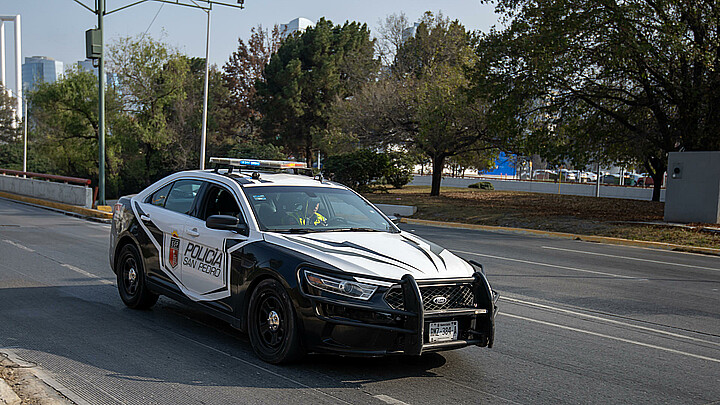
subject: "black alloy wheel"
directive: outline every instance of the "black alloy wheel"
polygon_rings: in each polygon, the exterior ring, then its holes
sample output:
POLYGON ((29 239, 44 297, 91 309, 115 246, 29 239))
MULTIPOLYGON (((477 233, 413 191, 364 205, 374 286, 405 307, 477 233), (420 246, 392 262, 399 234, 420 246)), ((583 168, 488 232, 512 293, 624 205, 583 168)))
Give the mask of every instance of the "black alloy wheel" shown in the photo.
POLYGON ((248 312, 248 330, 251 343, 256 355, 264 361, 274 364, 289 362, 298 359, 304 353, 301 347, 295 312, 289 296, 281 284, 273 278, 261 281, 254 290, 250 299, 250 304, 248 312))
POLYGON ((125 305, 133 309, 146 309, 152 307, 157 301, 159 296, 149 291, 145 283, 145 275, 141 257, 137 249, 134 245, 129 244, 124 246, 121 250, 118 258, 117 279, 118 288, 121 298, 125 305))

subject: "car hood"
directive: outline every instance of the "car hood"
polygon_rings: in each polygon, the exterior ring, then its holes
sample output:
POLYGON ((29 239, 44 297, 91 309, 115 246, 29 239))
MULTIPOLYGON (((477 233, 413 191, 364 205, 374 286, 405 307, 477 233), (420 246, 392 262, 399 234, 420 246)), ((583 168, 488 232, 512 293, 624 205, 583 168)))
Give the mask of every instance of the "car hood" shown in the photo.
POLYGON ((320 232, 298 235, 290 234, 266 233, 264 238, 267 242, 283 246, 310 256, 341 270, 354 273, 400 280, 403 275, 410 274, 416 279, 428 279, 470 277, 475 272, 469 264, 442 247, 406 232, 397 233, 379 232, 320 232))

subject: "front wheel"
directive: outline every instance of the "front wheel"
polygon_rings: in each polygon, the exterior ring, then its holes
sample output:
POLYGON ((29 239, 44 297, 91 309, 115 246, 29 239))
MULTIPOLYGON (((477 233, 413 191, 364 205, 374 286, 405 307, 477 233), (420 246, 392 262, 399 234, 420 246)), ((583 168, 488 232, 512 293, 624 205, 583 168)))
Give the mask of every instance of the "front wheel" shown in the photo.
POLYGON ((121 298, 125 305, 133 309, 146 309, 152 307, 157 301, 159 296, 149 291, 145 282, 145 276, 142 259, 136 247, 131 244, 127 244, 121 250, 118 259, 117 280, 118 288, 121 298))
POLYGON ((251 343, 254 351, 259 358, 269 363, 276 364, 288 362, 295 360, 302 356, 303 352, 301 347, 295 312, 290 298, 282 285, 274 279, 268 279, 259 283, 252 293, 248 313, 248 330, 251 343))

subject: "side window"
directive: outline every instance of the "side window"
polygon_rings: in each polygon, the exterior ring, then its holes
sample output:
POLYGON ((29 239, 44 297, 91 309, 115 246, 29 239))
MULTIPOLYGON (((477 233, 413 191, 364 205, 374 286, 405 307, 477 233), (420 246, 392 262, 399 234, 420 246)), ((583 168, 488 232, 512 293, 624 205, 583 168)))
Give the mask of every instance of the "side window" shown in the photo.
POLYGON ((194 201, 203 183, 201 180, 180 180, 175 182, 165 202, 165 208, 179 213, 191 215, 194 201))
POLYGON ((151 195, 146 201, 148 203, 160 207, 164 207, 168 194, 172 186, 172 182, 151 195))
POLYGON ((210 185, 207 192, 205 194, 205 201, 201 210, 198 216, 198 219, 205 220, 212 215, 228 215, 237 217, 242 220, 244 219, 240 213, 241 211, 236 201, 231 192, 224 188, 214 185, 210 185))

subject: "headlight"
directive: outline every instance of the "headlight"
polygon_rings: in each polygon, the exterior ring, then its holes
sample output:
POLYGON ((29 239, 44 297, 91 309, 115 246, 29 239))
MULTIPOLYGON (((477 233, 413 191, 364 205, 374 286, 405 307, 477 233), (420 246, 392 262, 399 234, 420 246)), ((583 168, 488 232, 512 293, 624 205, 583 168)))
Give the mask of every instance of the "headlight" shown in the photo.
POLYGON ((368 300, 377 289, 378 287, 373 285, 365 284, 354 281, 338 279, 331 277, 307 271, 305 271, 304 274, 308 284, 318 289, 346 296, 363 300, 368 300))

